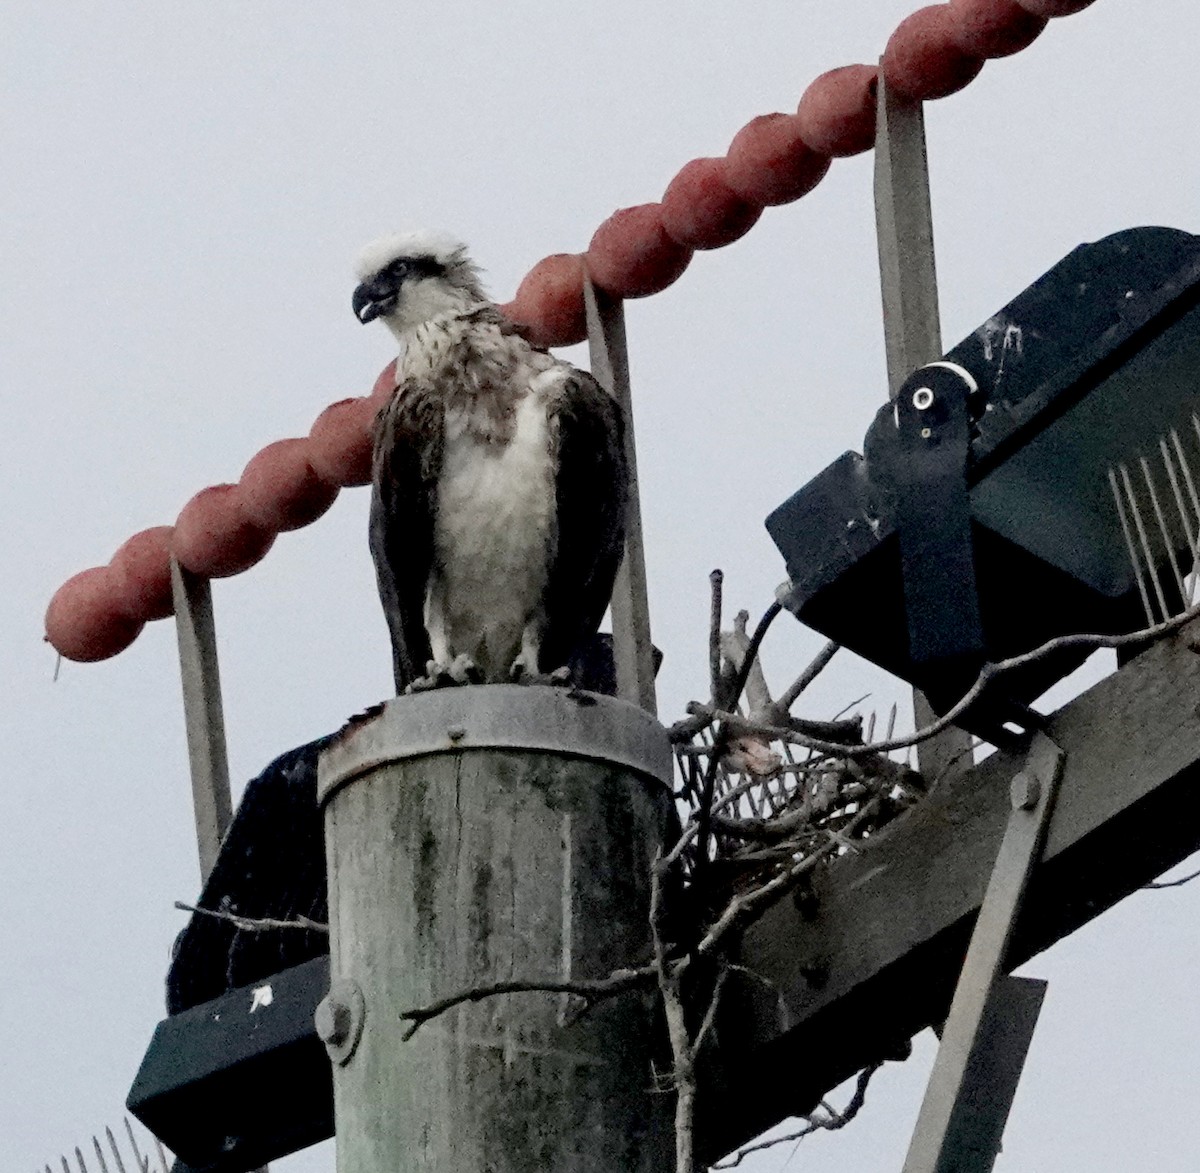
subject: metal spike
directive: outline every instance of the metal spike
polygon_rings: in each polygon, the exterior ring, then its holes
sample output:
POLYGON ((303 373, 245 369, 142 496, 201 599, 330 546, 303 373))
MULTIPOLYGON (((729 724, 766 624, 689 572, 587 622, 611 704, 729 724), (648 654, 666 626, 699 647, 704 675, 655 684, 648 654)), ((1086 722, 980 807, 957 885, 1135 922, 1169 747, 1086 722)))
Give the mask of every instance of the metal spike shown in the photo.
POLYGON ((67 1157, 64 1155, 60 1157, 62 1165, 63 1173, 71 1173, 67 1157))
POLYGON ((1128 504, 1138 538, 1141 551, 1144 555, 1148 573, 1163 620, 1168 617, 1169 611, 1156 564, 1147 534, 1140 506, 1132 487, 1132 482, 1126 464, 1122 462, 1118 465, 1128 504))
POLYGON ((876 712, 872 709, 868 723, 865 738, 865 740, 868 744, 874 740, 874 734, 876 723, 876 712))
POLYGON ((109 1173, 108 1167, 99 1141, 97 1137, 93 1136, 93 1142, 95 1153, 100 1169, 101 1173, 109 1173))
POLYGON ((81 1150, 77 1145, 74 1151, 79 1168, 79 1173, 88 1173, 81 1150))
POLYGON ((109 1145, 119 1173, 126 1173, 122 1158, 111 1129, 106 1126, 105 1130, 109 1145))
POLYGON ((1176 553, 1176 544, 1167 525, 1165 515, 1160 503, 1147 458, 1142 456, 1139 460, 1150 498, 1152 507, 1167 553, 1169 562, 1182 600, 1186 600, 1187 594, 1176 553))
POLYGON ((885 739, 890 742, 893 738, 898 709, 897 703, 893 702, 890 710, 885 739))
POLYGON ((1178 433, 1173 428, 1171 434, 1173 445, 1179 461, 1180 467, 1188 492, 1188 497, 1191 503, 1194 517, 1197 523, 1196 539, 1197 557, 1200 558, 1200 495, 1197 491, 1196 479, 1193 473, 1192 465, 1185 452, 1182 441, 1178 433))
MULTIPOLYGON (((1200 549, 1198 550, 1196 536, 1192 523, 1192 517, 1185 502, 1171 450, 1165 439, 1160 439, 1160 451, 1185 535, 1191 557, 1191 566, 1187 576, 1187 582, 1184 598, 1184 605, 1190 607, 1194 599, 1200 549)), ((1177 436, 1172 429, 1171 435, 1177 440, 1177 436)))
POLYGON ((140 1173, 149 1173, 149 1160, 143 1158, 135 1137, 128 1117, 125 1117, 124 1124, 133 1152, 136 1163, 140 1173))
MULTIPOLYGON (((1116 469, 1109 467, 1110 484, 1114 497, 1119 519, 1141 598, 1148 623, 1152 625, 1156 622, 1146 585, 1136 545, 1129 522, 1123 494, 1118 484, 1116 469)), ((1121 467, 1125 481, 1128 482, 1128 477, 1122 465, 1121 467)))
POLYGON ((1170 435, 1188 491, 1188 495, 1196 518, 1200 522, 1200 495, 1197 491, 1196 483, 1191 466, 1184 449, 1180 435, 1175 429, 1171 429, 1170 435))
MULTIPOLYGON (((156 1135, 154 1141, 157 1153, 160 1161, 161 1173, 169 1173, 167 1159, 161 1142, 156 1135)), ((262 1173, 265 1173, 267 1166, 262 1166, 262 1173)))

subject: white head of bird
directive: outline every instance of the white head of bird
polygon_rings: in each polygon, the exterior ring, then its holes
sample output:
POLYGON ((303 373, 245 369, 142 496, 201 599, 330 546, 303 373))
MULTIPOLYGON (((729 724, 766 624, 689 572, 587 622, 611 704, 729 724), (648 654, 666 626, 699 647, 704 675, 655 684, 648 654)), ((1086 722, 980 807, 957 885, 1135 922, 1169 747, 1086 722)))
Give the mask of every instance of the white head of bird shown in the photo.
POLYGON ((371 243, 359 255, 356 270, 361 282, 353 293, 353 309, 360 322, 367 323, 377 318, 384 322, 401 342, 413 328, 443 314, 461 312, 488 300, 480 282, 479 270, 469 256, 465 245, 449 236, 426 232, 410 232, 387 235, 371 243))

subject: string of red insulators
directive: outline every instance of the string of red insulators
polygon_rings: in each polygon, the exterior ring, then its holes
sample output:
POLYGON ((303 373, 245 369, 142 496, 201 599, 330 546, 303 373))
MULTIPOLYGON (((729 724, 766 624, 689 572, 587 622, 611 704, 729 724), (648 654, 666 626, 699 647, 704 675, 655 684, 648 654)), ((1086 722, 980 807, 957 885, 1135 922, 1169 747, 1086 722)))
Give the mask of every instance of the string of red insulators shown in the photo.
MULTIPOLYGON (((749 232, 766 207, 791 203, 817 186, 834 159, 864 152, 874 144, 877 79, 881 72, 891 91, 920 102, 945 97, 967 86, 988 60, 1014 54, 1032 43, 1050 20, 1087 8, 1094 0, 951 0, 920 9, 898 24, 878 65, 850 65, 821 74, 805 91, 794 114, 772 113, 754 118, 735 135, 724 156, 691 160, 670 181, 660 201, 618 210, 597 228, 585 253, 549 255, 533 267, 504 311, 537 346, 568 346, 585 339, 584 276, 619 299, 645 297, 664 290, 683 274, 695 251, 724 247, 749 232)), ((322 411, 307 436, 271 443, 250 460, 237 483, 204 488, 185 505, 174 524, 140 531, 119 548, 108 565, 85 570, 69 579, 53 596, 45 617, 46 639, 67 659, 93 662, 119 653, 137 637, 146 622, 172 614, 169 555, 190 571, 212 579, 242 573, 266 555, 278 533, 308 525, 329 509, 341 487, 366 484, 370 473, 371 421, 395 383, 393 365, 388 365, 369 396, 341 400, 322 411)))

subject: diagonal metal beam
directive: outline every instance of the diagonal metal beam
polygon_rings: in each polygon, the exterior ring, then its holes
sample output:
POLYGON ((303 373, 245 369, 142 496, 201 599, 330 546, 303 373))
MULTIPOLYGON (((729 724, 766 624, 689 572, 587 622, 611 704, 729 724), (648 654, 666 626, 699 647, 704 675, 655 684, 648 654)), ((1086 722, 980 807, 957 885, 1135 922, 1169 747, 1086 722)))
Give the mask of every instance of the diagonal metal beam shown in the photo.
MULTIPOLYGON (((989 1044, 995 1044, 1002 1021, 992 1001, 998 980, 1002 978, 1010 942, 1031 872, 1041 853, 1063 766, 1063 753, 1047 736, 1035 733, 1025 767, 1013 778, 1011 792, 1012 809, 975 926, 902 1173, 987 1173, 994 1161, 1007 1107, 998 1121, 991 1100, 989 1044)), ((1029 1039, 1025 1037, 1004 1075, 1014 1090, 1029 1039)))
POLYGON ((585 279, 584 291, 591 370, 595 378, 619 403, 625 416, 625 448, 630 480, 625 555, 615 581, 612 602, 613 636, 618 695, 656 715, 657 711, 646 572, 627 348, 622 301, 612 297, 585 279))

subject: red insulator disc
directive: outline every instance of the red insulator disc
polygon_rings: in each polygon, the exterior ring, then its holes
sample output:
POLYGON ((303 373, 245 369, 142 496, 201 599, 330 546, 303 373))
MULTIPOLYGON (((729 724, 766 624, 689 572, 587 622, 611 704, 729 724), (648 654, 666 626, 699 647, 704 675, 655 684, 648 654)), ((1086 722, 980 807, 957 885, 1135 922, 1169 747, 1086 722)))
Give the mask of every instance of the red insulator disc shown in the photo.
POLYGON ((888 42, 882 60, 882 70, 888 85, 897 92, 913 100, 930 100, 945 97, 965 87, 982 70, 983 59, 963 50, 955 41, 957 26, 948 4, 938 4, 919 9, 901 22, 888 42))
POLYGON ((393 360, 385 366, 376 380, 369 397, 380 402, 389 399, 396 387, 396 373, 397 361, 393 360))
POLYGON ((132 618, 142 621, 158 620, 170 616, 174 610, 172 595, 170 567, 170 546, 173 530, 172 526, 157 526, 139 532, 128 539, 114 554, 109 565, 118 582, 132 618))
POLYGON ((845 157, 866 151, 873 146, 875 138, 878 69, 875 65, 854 64, 829 71, 817 77, 808 87, 801 98, 797 108, 798 127, 805 141, 815 152, 835 157, 845 157))
POLYGON ((308 459, 318 476, 330 484, 347 487, 366 484, 370 482, 373 426, 380 402, 372 397, 347 398, 329 406, 318 416, 310 429, 308 459))
POLYGON ((672 285, 686 270, 694 251, 669 237, 663 225, 661 204, 651 203, 618 210, 601 224, 592 237, 585 258, 588 273, 595 284, 618 298, 636 298, 652 295, 672 285))
POLYGON ((662 201, 662 224, 671 238, 688 248, 711 249, 722 247, 740 238, 756 223, 763 208, 748 202, 734 192, 727 182, 725 160, 721 158, 699 158, 685 164, 668 185, 662 201))
POLYGON ((229 577, 250 568, 264 557, 274 541, 275 533, 253 522, 243 509, 239 485, 219 484, 201 490, 186 503, 178 516, 172 537, 171 550, 182 566, 196 574, 211 578, 229 577))
POLYGON ((309 440, 299 438, 290 438, 277 441, 265 447, 248 462, 240 478, 240 501, 245 514, 252 522, 266 530, 277 533, 298 529, 316 520, 330 508, 338 493, 338 486, 321 479, 309 461, 309 440))
POLYGON ((115 655, 130 645, 145 625, 131 615, 130 600, 125 596, 120 579, 110 566, 86 569, 67 580, 52 597, 45 616, 46 639, 65 658, 80 662, 96 662, 115 655))
POLYGON ((1046 18, 1035 15, 1019 5, 1015 0, 949 0, 949 8, 954 27, 954 41, 963 51, 976 57, 987 59, 1001 58, 1021 51, 1034 41, 1048 23, 1046 18))
POLYGON ((772 113, 757 117, 743 127, 732 140, 726 155, 726 182, 736 195, 757 206, 776 206, 794 201, 815 187, 828 171, 831 161, 828 156, 814 151, 802 136, 800 119, 795 115, 772 113))
POLYGON ((573 345, 587 338, 583 288, 584 276, 583 258, 577 254, 554 254, 538 262, 523 279, 512 302, 505 308, 508 315, 521 329, 523 335, 535 346, 544 347, 573 345))

